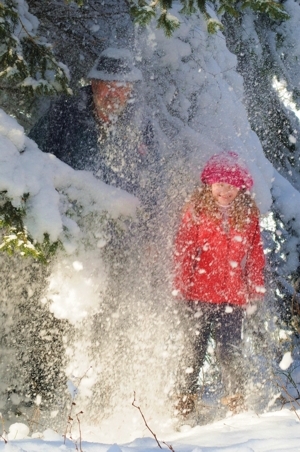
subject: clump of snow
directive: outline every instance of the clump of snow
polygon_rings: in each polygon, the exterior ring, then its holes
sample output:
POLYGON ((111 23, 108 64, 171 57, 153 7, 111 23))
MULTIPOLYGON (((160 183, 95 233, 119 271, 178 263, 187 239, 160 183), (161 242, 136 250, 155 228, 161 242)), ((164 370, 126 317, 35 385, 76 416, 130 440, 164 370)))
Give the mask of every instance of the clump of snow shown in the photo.
POLYGON ((9 147, 10 142, 16 147, 18 151, 22 151, 24 147, 25 140, 25 136, 23 127, 13 118, 5 113, 4 111, 0 109, 0 136, 3 140, 5 136, 9 140, 5 142, 9 147))
POLYGON ((58 258, 52 267, 52 271, 49 277, 49 284, 44 296, 50 303, 50 311, 54 314, 56 318, 67 319, 73 324, 81 321, 89 316, 98 312, 101 306, 101 298, 105 292, 107 285, 107 269, 97 248, 94 250, 80 250, 80 261, 75 260, 73 255, 69 256, 58 254, 58 258))
POLYGON ((29 35, 26 33, 32 34, 36 33, 39 25, 39 21, 36 16, 35 16, 29 12, 27 2, 23 0, 15 0, 14 3, 16 4, 19 16, 20 16, 20 21, 17 21, 15 32, 16 36, 20 39, 29 35))
POLYGON ((257 304, 251 303, 252 304, 248 304, 246 308, 246 312, 247 316, 250 316, 254 314, 257 310, 257 304))
POLYGON ((27 438, 29 434, 29 427, 26 425, 22 423, 15 423, 11 425, 10 424, 8 435, 8 440, 14 440, 27 438))
MULTIPOLYGON (((289 92, 287 88, 287 82, 284 80, 279 80, 275 75, 273 78, 273 87, 277 92, 279 98, 285 107, 293 112, 298 118, 299 120, 300 116, 300 112, 297 108, 297 104, 294 101, 292 92, 289 92)), ((297 140, 291 135, 290 134, 289 139, 291 143, 295 143, 297 140)))
POLYGON ((72 264, 73 268, 77 271, 81 271, 83 269, 83 265, 82 263, 78 261, 74 261, 72 264))
POLYGON ((39 406, 41 403, 42 399, 41 395, 38 394, 36 397, 35 401, 34 401, 37 406, 39 406))
POLYGON ((291 355, 291 352, 286 352, 283 356, 281 362, 279 363, 279 367, 283 370, 287 370, 293 362, 293 359, 291 355))

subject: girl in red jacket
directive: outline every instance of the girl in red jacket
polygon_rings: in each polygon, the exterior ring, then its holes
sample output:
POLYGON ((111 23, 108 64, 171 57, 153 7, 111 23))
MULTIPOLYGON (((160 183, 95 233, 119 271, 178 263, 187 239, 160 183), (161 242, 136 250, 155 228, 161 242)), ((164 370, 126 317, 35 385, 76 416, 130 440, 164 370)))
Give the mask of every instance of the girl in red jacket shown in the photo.
POLYGON ((242 323, 246 307, 262 299, 265 291, 263 271, 265 262, 259 226, 259 212, 254 200, 249 191, 253 184, 252 178, 244 164, 235 152, 224 152, 210 158, 205 166, 201 175, 202 186, 195 191, 185 209, 176 239, 175 246, 175 295, 183 300, 185 315, 188 321, 188 337, 189 347, 185 348, 180 377, 179 387, 180 393, 178 408, 184 415, 193 410, 197 398, 199 373, 203 364, 207 350, 209 338, 212 333, 216 343, 216 356, 221 368, 224 396, 220 401, 224 404, 233 405, 243 400, 243 372, 241 358, 242 323))

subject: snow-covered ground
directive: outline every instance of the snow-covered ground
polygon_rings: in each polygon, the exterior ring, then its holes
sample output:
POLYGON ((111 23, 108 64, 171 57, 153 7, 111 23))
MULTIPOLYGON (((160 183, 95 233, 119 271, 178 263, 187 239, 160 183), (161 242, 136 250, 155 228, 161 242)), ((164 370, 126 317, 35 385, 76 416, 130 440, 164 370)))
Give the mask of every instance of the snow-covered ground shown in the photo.
MULTIPOLYGON (((253 412, 247 412, 228 417, 212 424, 191 428, 187 426, 182 426, 179 432, 174 431, 160 436, 158 431, 153 431, 157 436, 157 440, 163 449, 170 450, 170 446, 176 452, 291 452, 300 452, 300 423, 296 413, 288 409, 259 415, 253 412)), ((22 425, 15 424, 7 444, 1 443, 0 450, 7 452, 52 452, 56 451, 69 452, 76 450, 86 452, 149 452, 153 450, 159 450, 158 444, 143 422, 142 418, 137 417, 136 409, 132 406, 132 417, 137 419, 137 431, 128 431, 128 438, 136 438, 132 440, 120 439, 118 425, 111 424, 107 436, 111 438, 108 442, 101 441, 102 435, 101 428, 88 432, 82 431, 81 442, 77 432, 74 436, 74 441, 67 440, 65 444, 60 435, 50 430, 44 431, 42 439, 35 439, 28 437, 17 439, 12 438, 27 434, 22 425)))

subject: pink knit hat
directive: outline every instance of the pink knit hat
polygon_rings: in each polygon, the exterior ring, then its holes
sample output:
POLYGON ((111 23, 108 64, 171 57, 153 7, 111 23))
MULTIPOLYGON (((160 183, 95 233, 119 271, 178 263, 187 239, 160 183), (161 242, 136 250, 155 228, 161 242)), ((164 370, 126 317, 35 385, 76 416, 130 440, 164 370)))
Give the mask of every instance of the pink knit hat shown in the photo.
POLYGON ((201 174, 201 181, 206 184, 220 183, 221 182, 230 184, 240 189, 244 188, 249 189, 253 186, 253 180, 249 172, 244 163, 240 158, 237 153, 230 151, 225 151, 223 152, 212 156, 207 162, 201 174))

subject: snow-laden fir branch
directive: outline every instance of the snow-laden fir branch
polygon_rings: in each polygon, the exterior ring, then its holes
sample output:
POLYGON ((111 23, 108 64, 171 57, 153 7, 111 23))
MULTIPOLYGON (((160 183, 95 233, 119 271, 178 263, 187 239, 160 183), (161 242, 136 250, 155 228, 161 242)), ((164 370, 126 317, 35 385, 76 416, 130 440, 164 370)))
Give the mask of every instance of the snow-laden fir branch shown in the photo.
POLYGON ((48 43, 46 39, 38 35, 39 20, 29 12, 27 3, 23 0, 1 0, 0 5, 0 85, 2 89, 8 89, 12 86, 21 92, 31 96, 35 94, 42 95, 52 95, 60 92, 71 93, 69 86, 69 72, 67 67, 62 63, 57 61, 53 53, 52 46, 48 43))

